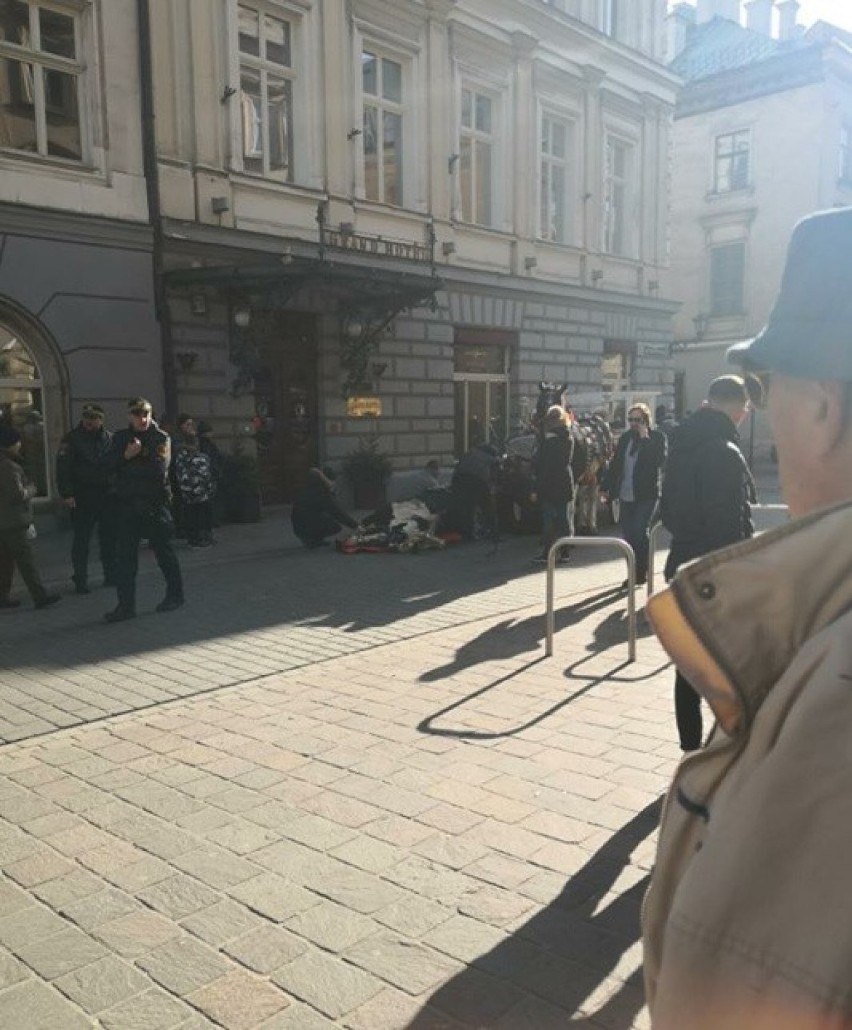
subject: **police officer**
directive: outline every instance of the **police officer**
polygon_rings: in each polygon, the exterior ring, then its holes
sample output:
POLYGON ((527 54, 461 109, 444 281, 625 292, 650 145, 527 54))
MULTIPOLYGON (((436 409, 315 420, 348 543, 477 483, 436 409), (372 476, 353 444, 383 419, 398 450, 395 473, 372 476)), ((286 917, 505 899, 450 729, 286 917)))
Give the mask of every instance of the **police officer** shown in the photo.
POLYGON ((115 502, 111 481, 109 458, 113 435, 104 428, 104 410, 96 404, 88 403, 83 406, 81 422, 65 436, 58 452, 56 466, 58 490, 65 506, 70 509, 73 525, 73 539, 71 557, 73 572, 72 578, 78 594, 88 594, 88 566, 90 539, 97 524, 101 560, 104 576, 104 585, 115 585, 115 545, 116 535, 115 502))
POLYGON ((116 580, 118 606, 104 617, 107 622, 122 622, 136 615, 135 594, 139 544, 143 538, 148 538, 166 582, 166 595, 157 607, 157 612, 168 612, 183 606, 184 598, 181 571, 171 543, 174 529, 169 506, 168 473, 171 455, 170 437, 159 428, 153 418, 152 404, 144 398, 136 398, 128 403, 129 427, 115 433, 110 454, 110 463, 116 477, 118 520, 116 580))

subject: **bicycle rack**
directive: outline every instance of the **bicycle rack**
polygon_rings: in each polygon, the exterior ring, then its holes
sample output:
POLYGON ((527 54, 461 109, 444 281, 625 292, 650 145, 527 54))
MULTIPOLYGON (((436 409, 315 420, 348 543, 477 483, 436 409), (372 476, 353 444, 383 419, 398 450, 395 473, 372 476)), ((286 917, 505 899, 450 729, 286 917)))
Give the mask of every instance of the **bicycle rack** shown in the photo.
POLYGON ((637 636, 635 596, 635 555, 632 547, 621 538, 613 537, 572 537, 561 537, 554 542, 548 553, 546 576, 546 608, 545 621, 546 657, 552 657, 555 626, 554 593, 555 566, 559 550, 566 545, 575 548, 591 548, 614 547, 621 551, 627 563, 628 641, 628 662, 636 661, 636 640, 637 636))

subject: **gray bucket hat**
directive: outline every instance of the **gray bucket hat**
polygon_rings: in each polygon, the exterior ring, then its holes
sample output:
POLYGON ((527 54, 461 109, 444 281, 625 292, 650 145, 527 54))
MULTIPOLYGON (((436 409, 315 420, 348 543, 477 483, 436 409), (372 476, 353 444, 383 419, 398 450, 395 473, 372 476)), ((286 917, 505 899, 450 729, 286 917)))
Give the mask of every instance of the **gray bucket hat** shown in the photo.
POLYGON ((852 206, 813 215, 798 223, 791 238, 780 292, 766 327, 753 339, 735 345, 727 350, 728 360, 742 367, 745 372, 775 371, 795 378, 852 380, 852 206))

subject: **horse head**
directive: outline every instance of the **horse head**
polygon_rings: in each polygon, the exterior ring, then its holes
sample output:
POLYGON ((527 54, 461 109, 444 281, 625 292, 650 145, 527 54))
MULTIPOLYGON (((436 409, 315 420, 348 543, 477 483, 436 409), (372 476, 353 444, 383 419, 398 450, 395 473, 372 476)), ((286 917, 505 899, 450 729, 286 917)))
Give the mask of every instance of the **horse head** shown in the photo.
POLYGON ((536 421, 541 420, 552 405, 559 405, 564 407, 563 400, 563 396, 567 388, 567 384, 558 384, 541 381, 539 384, 539 396, 536 404, 535 415, 536 421))

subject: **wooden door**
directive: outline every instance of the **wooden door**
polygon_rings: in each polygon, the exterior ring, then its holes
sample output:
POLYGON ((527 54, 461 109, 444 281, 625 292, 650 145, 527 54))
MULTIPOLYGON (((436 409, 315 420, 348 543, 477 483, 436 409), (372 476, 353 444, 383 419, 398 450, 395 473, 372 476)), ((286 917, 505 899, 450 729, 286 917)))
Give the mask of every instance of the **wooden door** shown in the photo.
POLYGON ((304 485, 308 470, 317 463, 317 354, 315 320, 313 316, 290 313, 282 313, 269 321, 269 329, 259 346, 262 369, 255 381, 256 432, 262 500, 264 504, 290 503, 304 485))

